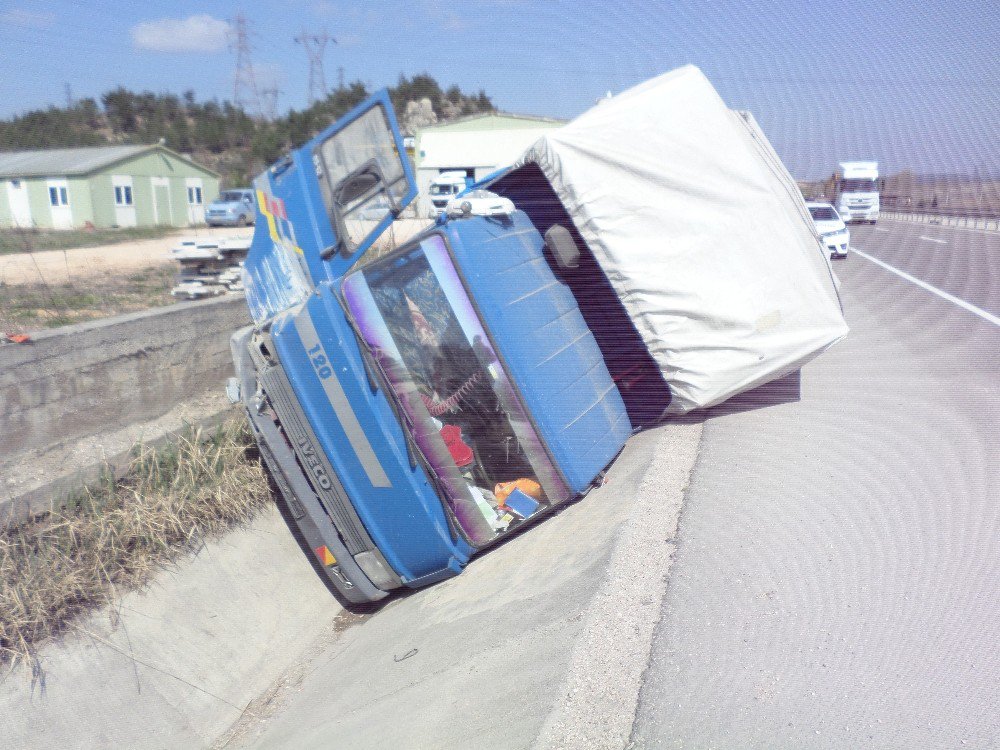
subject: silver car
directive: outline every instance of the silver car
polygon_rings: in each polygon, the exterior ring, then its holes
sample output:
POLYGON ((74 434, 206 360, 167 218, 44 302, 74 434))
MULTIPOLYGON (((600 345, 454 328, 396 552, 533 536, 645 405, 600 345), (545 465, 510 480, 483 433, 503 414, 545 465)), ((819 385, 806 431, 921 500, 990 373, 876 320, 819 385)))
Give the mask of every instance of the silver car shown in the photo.
POLYGON ((221 192, 218 198, 209 205, 205 212, 206 223, 210 226, 245 226, 254 225, 256 210, 253 189, 235 189, 221 192))

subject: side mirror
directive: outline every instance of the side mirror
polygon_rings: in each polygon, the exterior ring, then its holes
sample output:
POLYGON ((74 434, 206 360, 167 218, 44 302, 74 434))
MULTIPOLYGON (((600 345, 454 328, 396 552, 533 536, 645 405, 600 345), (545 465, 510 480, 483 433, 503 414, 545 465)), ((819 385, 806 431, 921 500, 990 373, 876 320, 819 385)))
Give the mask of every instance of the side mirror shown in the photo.
POLYGON ((563 269, 575 269, 579 267, 580 251, 569 230, 561 225, 555 224, 546 231, 544 237, 546 246, 550 249, 559 267, 563 269))

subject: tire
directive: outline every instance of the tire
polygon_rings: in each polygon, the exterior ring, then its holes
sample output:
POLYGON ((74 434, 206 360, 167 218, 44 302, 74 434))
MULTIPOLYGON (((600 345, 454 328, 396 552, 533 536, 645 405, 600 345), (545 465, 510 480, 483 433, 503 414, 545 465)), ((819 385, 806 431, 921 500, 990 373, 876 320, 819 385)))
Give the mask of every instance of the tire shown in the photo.
POLYGON ((240 215, 237 221, 237 227, 246 227, 248 224, 248 218, 244 215, 240 215))

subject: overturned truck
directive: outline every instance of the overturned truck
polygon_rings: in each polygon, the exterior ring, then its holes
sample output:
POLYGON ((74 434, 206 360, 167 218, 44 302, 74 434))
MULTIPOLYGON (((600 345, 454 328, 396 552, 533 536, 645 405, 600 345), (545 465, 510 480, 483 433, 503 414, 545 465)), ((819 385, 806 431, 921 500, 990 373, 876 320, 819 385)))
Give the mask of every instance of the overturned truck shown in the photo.
POLYGON ((375 242, 417 193, 387 94, 376 95, 257 178, 258 227, 243 272, 253 324, 232 337, 238 389, 291 526, 324 576, 351 602, 377 601, 398 587, 420 587, 459 573, 473 555, 589 490, 619 453, 632 433, 670 416, 708 407, 799 368, 847 334, 833 272, 794 182, 749 114, 730 112, 698 69, 687 67, 659 77, 606 101, 538 142, 516 163, 456 198, 433 226, 391 252, 374 252, 375 242))

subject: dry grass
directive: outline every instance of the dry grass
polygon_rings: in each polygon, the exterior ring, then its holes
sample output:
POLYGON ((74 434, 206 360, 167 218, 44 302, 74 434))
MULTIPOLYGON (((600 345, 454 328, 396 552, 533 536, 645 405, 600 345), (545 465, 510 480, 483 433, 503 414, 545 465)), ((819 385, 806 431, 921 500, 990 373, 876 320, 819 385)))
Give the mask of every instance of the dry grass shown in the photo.
POLYGON ((253 439, 245 419, 232 419, 207 435, 195 429, 172 445, 156 449, 139 445, 125 476, 118 481, 109 476, 97 486, 72 498, 65 508, 56 509, 21 525, 0 527, 0 664, 34 666, 36 649, 49 638, 60 633, 74 616, 111 602, 121 593, 144 585, 161 565, 201 545, 205 539, 253 516, 271 497, 267 481, 257 458, 253 439))
POLYGON ((105 277, 85 278, 72 283, 58 283, 6 284, 0 281, 0 333, 23 333, 44 328, 56 327, 98 318, 103 318, 175 303, 170 291, 175 282, 176 268, 172 266, 151 268, 125 275, 109 275, 105 277))
POLYGON ((17 253, 34 251, 57 250, 109 245, 163 237, 176 232, 177 228, 165 226, 123 228, 62 230, 8 229, 0 232, 0 254, 17 253))

